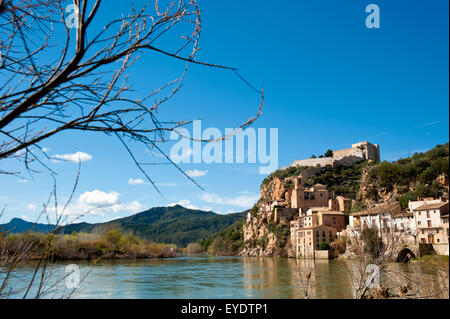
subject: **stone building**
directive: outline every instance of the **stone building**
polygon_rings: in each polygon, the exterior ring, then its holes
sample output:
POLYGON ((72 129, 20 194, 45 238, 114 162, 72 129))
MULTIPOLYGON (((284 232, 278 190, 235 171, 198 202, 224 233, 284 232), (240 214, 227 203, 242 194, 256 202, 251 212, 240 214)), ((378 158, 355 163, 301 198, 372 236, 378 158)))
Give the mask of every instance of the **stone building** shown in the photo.
POLYGON ((365 226, 370 227, 377 227, 380 237, 382 236, 383 232, 390 232, 393 226, 393 216, 397 216, 401 214, 402 210, 400 205, 397 201, 392 203, 386 203, 380 204, 372 208, 368 209, 364 211, 354 213, 350 215, 349 220, 349 228, 359 233, 363 230, 365 226))
POLYGON ((314 253, 319 249, 322 242, 329 244, 336 239, 336 230, 335 228, 323 225, 302 228, 296 231, 294 235, 296 255, 297 258, 314 258, 316 254, 314 253))
POLYGON ((334 228, 335 232, 341 232, 345 227, 345 216, 343 212, 337 211, 333 211, 328 208, 321 207, 317 208, 311 207, 305 213, 300 210, 300 214, 294 220, 290 222, 291 236, 291 244, 295 247, 297 246, 296 237, 297 232, 305 228, 309 228, 319 226, 325 226, 334 228))
POLYGON ((448 243, 448 224, 449 202, 441 202, 439 203, 432 203, 424 204, 414 209, 414 213, 418 232, 418 242, 431 244, 448 243), (444 229, 441 217, 444 217, 444 222, 447 215, 447 230, 444 229))
POLYGON ((303 178, 298 176, 294 181, 294 188, 291 193, 291 208, 295 208, 298 209, 308 207, 328 207, 328 202, 330 198, 330 195, 325 185, 317 184, 309 189, 304 189, 303 178))
POLYGON ((331 166, 333 167, 345 164, 350 164, 362 160, 369 160, 380 161, 380 149, 378 144, 372 144, 366 141, 353 144, 351 148, 344 149, 333 151, 333 157, 328 157, 308 159, 297 160, 290 166, 297 167, 303 166, 306 167, 320 167, 331 166))
POLYGON ((351 156, 360 158, 364 160, 369 160, 380 161, 380 150, 378 144, 372 144, 366 141, 364 142, 360 142, 352 145, 352 147, 350 148, 334 151, 333 152, 333 159, 341 159, 345 157, 351 157, 351 156))
POLYGON ((350 211, 352 207, 352 200, 350 199, 348 199, 342 196, 336 196, 336 198, 329 199, 329 204, 328 206, 330 210, 339 211, 343 212, 344 211, 350 211))

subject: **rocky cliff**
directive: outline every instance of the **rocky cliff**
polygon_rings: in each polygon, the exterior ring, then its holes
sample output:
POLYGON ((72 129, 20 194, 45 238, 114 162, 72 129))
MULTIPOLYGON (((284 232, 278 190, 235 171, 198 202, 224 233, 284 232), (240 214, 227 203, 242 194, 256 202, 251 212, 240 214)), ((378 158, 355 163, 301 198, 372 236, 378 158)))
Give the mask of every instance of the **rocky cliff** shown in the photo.
POLYGON ((243 226, 244 247, 240 254, 246 256, 270 256, 289 257, 293 255, 293 253, 290 241, 290 230, 288 225, 284 223, 275 224, 271 219, 256 213, 251 216, 243 226))

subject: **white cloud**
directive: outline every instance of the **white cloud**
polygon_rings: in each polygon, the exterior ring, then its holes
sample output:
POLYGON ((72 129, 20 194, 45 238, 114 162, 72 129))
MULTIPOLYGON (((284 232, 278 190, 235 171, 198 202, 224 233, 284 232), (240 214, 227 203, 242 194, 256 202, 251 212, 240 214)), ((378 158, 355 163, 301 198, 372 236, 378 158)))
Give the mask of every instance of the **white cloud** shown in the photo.
POLYGON ((235 197, 226 197, 226 198, 218 196, 219 195, 206 193, 202 195, 202 200, 206 202, 215 204, 241 207, 248 208, 254 205, 255 202, 257 202, 260 196, 256 194, 252 195, 242 195, 235 197))
POLYGON ((120 212, 137 213, 144 209, 144 205, 137 201, 125 203, 120 202, 120 194, 114 191, 106 192, 98 190, 94 190, 92 191, 88 191, 80 195, 76 202, 68 207, 64 213, 64 215, 74 215, 78 216, 85 215, 98 215, 102 216, 106 213, 116 213, 120 212))
POLYGON ((189 209, 196 210, 208 211, 212 211, 212 207, 208 206, 205 206, 199 207, 192 204, 191 201, 187 200, 180 200, 179 202, 173 203, 167 205, 168 207, 172 207, 178 205, 182 206, 189 209))
POLYGON ((21 183, 28 183, 29 180, 24 178, 21 179, 16 182, 21 183))
POLYGON ((46 153, 50 151, 50 148, 46 147, 43 147, 41 150, 46 153))
POLYGON ((53 162, 66 161, 75 163, 87 161, 91 160, 93 157, 92 155, 82 152, 78 151, 78 152, 71 154, 58 154, 54 155, 53 162))
POLYGON ((187 170, 186 173, 189 177, 200 177, 205 176, 208 172, 208 170, 200 171, 202 170, 193 169, 195 170, 187 170))
POLYGON ((128 180, 128 184, 131 185, 137 185, 144 184, 144 181, 141 179, 139 178, 135 179, 131 178, 128 180))
POLYGON ((33 204, 29 204, 28 206, 27 204, 27 209, 31 211, 35 210, 37 207, 37 206, 33 204))
POLYGON ((168 205, 168 207, 172 207, 178 205, 182 206, 186 208, 196 210, 200 208, 194 205, 188 200, 180 200, 180 201, 176 203, 172 203, 168 205))
POLYGON ((88 205, 97 206, 108 206, 116 204, 119 202, 119 193, 113 191, 109 193, 104 192, 99 190, 93 190, 95 191, 87 192, 83 193, 79 198, 79 202, 81 202, 88 205))

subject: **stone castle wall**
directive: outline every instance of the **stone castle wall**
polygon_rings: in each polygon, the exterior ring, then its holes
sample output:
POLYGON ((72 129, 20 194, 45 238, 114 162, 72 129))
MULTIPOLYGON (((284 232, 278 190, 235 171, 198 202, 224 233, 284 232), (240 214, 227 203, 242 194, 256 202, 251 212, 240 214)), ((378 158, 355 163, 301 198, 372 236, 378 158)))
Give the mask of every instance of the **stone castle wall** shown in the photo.
POLYGON ((316 166, 324 167, 329 165, 334 167, 339 165, 346 164, 351 164, 357 161, 362 160, 371 160, 380 161, 380 152, 378 144, 372 144, 368 142, 362 142, 353 144, 351 148, 333 151, 333 157, 329 157, 309 159, 297 160, 290 166, 298 167, 302 166, 309 167, 318 167, 316 166))
POLYGON ((311 167, 315 167, 318 165, 322 166, 321 167, 329 165, 333 166, 335 160, 332 158, 327 157, 325 158, 320 158, 310 159, 298 160, 294 161, 294 163, 290 166, 302 167, 300 166, 311 167))

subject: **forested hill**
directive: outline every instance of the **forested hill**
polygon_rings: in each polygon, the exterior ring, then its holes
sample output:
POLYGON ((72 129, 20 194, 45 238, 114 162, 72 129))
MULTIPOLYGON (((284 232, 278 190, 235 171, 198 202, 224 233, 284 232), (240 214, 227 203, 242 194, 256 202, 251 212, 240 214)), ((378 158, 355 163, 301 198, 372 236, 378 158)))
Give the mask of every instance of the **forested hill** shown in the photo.
POLYGON ((365 170, 361 183, 359 197, 368 201, 376 202, 383 201, 392 198, 398 199, 404 208, 406 207, 409 200, 414 200, 418 197, 433 197, 437 198, 441 196, 448 197, 449 163, 449 142, 438 146, 424 153, 416 153, 409 157, 400 159, 393 162, 383 162, 376 165, 368 166, 365 170))
POLYGON ((185 246, 190 243, 197 242, 203 238, 215 233, 223 229, 244 217, 243 213, 220 215, 210 211, 193 210, 179 205, 171 207, 156 207, 140 213, 106 223, 100 224, 77 224, 65 226, 63 229, 64 233, 71 233, 72 231, 83 232, 101 232, 110 228, 119 226, 125 232, 130 231, 141 237, 155 242, 173 244, 181 246, 185 246))

